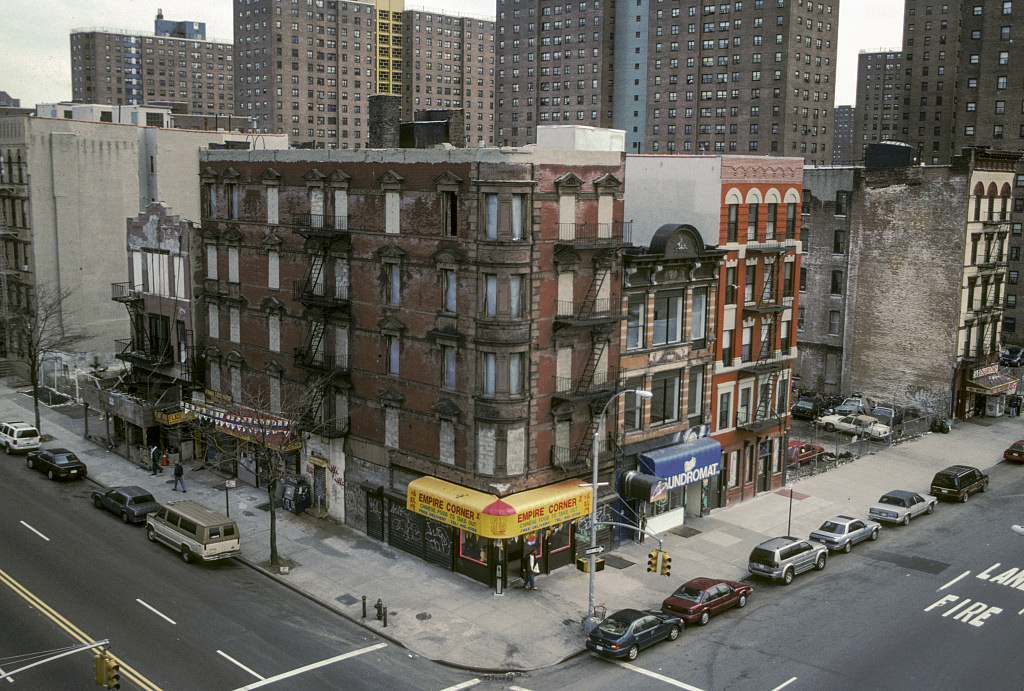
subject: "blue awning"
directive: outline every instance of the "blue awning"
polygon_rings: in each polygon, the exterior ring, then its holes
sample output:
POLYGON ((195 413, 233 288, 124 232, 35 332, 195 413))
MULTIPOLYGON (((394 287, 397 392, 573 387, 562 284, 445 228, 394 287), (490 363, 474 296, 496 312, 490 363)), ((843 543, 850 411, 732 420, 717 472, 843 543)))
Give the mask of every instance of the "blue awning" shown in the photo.
POLYGON ((640 454, 638 466, 642 472, 654 475, 667 481, 670 490, 706 479, 718 474, 721 468, 721 444, 709 436, 689 442, 653 450, 640 454))

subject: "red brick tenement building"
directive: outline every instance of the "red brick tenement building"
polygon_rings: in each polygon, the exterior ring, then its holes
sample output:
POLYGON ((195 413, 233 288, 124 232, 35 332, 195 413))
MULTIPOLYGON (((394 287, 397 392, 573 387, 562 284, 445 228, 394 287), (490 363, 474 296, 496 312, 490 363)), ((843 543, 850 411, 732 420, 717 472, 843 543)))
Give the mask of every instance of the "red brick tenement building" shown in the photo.
POLYGON ((588 151, 575 147, 574 128, 555 128, 535 149, 505 149, 207 152, 201 159, 203 286, 197 329, 208 360, 207 388, 244 399, 241 382, 260 376, 271 382, 270 413, 284 413, 288 389, 305 391, 304 446, 297 471, 325 478, 328 512, 380 539, 486 583, 516 575, 524 548, 537 547, 545 569, 574 561, 574 521, 590 511, 590 490, 579 486, 587 467, 596 414, 618 383, 621 253, 630 228, 622 220, 623 159, 621 134, 591 131, 588 151))

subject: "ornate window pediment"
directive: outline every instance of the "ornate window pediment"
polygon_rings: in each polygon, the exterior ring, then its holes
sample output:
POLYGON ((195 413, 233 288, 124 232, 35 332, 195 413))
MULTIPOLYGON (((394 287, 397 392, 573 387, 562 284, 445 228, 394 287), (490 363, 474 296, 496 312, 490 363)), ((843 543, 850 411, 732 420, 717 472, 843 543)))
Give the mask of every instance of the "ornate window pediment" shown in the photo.
POLYGON ((263 183, 267 185, 275 185, 280 184, 281 174, 273 168, 268 168, 261 174, 260 178, 263 183))
POLYGON ((622 182, 612 175, 607 173, 594 180, 594 188, 600 193, 605 193, 605 194, 617 192, 621 189, 622 182))
POLYGON ((303 175, 303 179, 306 181, 307 185, 321 185, 327 176, 317 169, 313 168, 308 171, 303 175))
POLYGON ((406 255, 405 251, 398 247, 393 245, 384 245, 375 252, 383 260, 388 260, 397 261, 401 259, 406 255))
POLYGON ((576 194, 583 184, 583 181, 573 173, 569 172, 561 176, 554 181, 554 185, 560 194, 576 194))
POLYGON ((390 407, 400 407, 404 405, 406 398, 401 394, 393 389, 389 388, 379 392, 378 399, 382 405, 390 407))
POLYGON ((389 315, 378 321, 378 328, 384 333, 394 335, 398 335, 406 328, 403 322, 393 316, 389 315))
POLYGON ((240 177, 241 177, 239 172, 230 167, 228 167, 221 176, 226 183, 237 182, 240 177))
POLYGON ((451 421, 460 418, 462 411, 458 406, 448 398, 441 398, 431 407, 431 411, 440 419, 451 421))
POLYGON ((395 171, 390 170, 377 178, 378 182, 384 190, 399 191, 406 180, 395 171))
POLYGON ((464 263, 464 256, 456 250, 448 248, 444 248, 437 251, 432 257, 436 265, 458 265, 464 263))
POLYGON ((433 180, 439 192, 443 191, 454 192, 458 191, 464 180, 450 171, 446 171, 433 180))
POLYGON ((329 184, 333 187, 342 188, 348 188, 351 178, 352 177, 343 170, 339 168, 333 171, 327 179, 329 184))

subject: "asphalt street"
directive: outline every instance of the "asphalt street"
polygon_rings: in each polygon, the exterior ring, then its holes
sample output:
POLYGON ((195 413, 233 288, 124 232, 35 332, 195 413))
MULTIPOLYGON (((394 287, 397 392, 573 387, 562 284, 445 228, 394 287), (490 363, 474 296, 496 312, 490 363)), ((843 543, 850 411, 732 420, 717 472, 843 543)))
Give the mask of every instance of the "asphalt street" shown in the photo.
MULTIPOLYGON (((442 689, 465 680, 467 675, 417 657, 232 560, 188 566, 171 550, 147 541, 143 527, 123 525, 117 516, 93 507, 90 481, 50 482, 44 475, 27 469, 24 457, 0 454, 0 478, 5 488, 5 500, 0 507, 0 533, 5 537, 0 564, 4 620, 0 668, 7 670, 20 666, 15 657, 60 649, 89 640, 110 639, 110 649, 122 662, 122 689, 174 689, 300 688, 307 689, 442 689), (53 610, 47 617, 42 606, 53 610)), ((16 683, 24 688, 95 688, 91 653, 81 653, 16 675, 16 683)))

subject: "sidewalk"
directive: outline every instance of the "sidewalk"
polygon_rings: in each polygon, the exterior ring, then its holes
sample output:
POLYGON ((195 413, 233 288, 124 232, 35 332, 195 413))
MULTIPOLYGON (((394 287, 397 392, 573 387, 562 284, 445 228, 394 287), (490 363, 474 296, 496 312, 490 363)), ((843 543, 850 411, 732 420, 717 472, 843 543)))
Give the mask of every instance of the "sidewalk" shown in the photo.
MULTIPOLYGON (((270 573, 268 499, 264 491, 241 484, 229 494, 230 515, 238 522, 242 536, 242 562, 426 658, 479 671, 527 671, 552 665, 583 651, 582 619, 586 616, 589 575, 567 567, 537 578, 537 592, 512 587, 499 597, 488 587, 432 565, 335 522, 277 511, 278 554, 291 563, 287 573, 270 573), (376 619, 373 606, 379 597, 388 606, 388 628, 376 619), (361 620, 363 595, 367 598, 368 619, 361 620)), ((833 514, 866 515, 867 507, 890 488, 926 490, 935 471, 960 460, 984 469, 1000 461, 1003 448, 1024 435, 1020 418, 1007 417, 958 423, 949 435, 933 434, 887 449, 795 484, 791 502, 789 489, 765 493, 702 518, 687 518, 687 525, 661 535, 674 563, 671 578, 646 572, 647 553, 655 544, 626 544, 606 555, 606 569, 597 574, 595 600, 609 612, 626 607, 656 607, 678 583, 702 575, 738 580, 746 577, 749 549, 766 538, 786 534, 792 503, 792 535, 806 535, 833 514)), ((85 438, 82 406, 72 405, 57 409, 41 407, 42 433, 77 453, 89 468, 88 480, 107 486, 138 485, 150 489, 161 503, 185 497, 222 512, 225 508, 224 476, 186 466, 187 496, 172 492, 172 473, 156 476, 85 438)), ((31 397, 0 384, 0 420, 33 420, 31 397)), ((89 432, 99 432, 104 424, 90 415, 89 432)), ((111 530, 128 529, 112 522, 111 530)))

